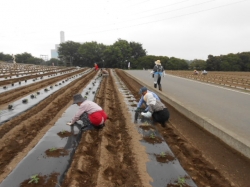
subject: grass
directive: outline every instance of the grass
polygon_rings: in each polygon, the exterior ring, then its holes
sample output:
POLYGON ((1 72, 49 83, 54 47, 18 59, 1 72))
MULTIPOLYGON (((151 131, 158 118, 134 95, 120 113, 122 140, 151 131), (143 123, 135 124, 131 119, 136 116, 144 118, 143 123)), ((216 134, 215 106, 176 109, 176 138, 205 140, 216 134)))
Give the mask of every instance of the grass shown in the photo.
POLYGON ((184 177, 179 177, 178 180, 178 184, 180 187, 184 187, 183 186, 185 183, 186 182, 184 177))
POLYGON ((36 185, 39 181, 39 178, 37 174, 35 175, 34 175, 30 177, 30 181, 27 183, 36 183, 36 185))
POLYGON ((52 152, 58 149, 54 147, 54 148, 49 149, 50 152, 52 152))

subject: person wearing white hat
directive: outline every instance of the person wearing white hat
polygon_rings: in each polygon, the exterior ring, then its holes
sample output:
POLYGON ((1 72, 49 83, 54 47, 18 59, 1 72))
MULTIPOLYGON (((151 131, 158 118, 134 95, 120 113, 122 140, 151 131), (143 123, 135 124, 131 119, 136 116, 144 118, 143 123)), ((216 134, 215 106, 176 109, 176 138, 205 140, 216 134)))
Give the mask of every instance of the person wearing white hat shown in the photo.
POLYGON ((164 69, 162 65, 161 64, 160 60, 156 60, 158 61, 155 61, 155 65, 153 69, 154 81, 154 87, 157 88, 157 84, 159 89, 161 92, 162 90, 161 81, 161 77, 164 76, 164 69))

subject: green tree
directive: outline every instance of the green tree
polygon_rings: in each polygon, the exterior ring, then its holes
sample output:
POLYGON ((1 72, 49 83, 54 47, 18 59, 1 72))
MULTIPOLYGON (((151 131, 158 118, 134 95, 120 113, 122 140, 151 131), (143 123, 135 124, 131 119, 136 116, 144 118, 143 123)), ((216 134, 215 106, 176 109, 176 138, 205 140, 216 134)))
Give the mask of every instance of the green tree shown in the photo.
POLYGON ((1 52, 0 55, 0 61, 12 62, 12 56, 8 54, 5 54, 1 52))
POLYGON ((67 41, 69 42, 62 43, 59 45, 58 50, 58 55, 60 60, 66 62, 64 63, 68 66, 74 66, 78 65, 81 60, 80 55, 78 52, 79 48, 81 45, 80 43, 71 41, 67 41))
POLYGON ((206 65, 206 61, 198 59, 196 59, 192 61, 189 66, 191 67, 189 68, 195 70, 193 69, 202 70, 206 69, 207 63, 206 65))
POLYGON ((16 59, 16 62, 19 63, 29 63, 30 61, 29 60, 33 58, 35 58, 29 53, 25 52, 25 53, 15 55, 16 59))
POLYGON ((104 52, 106 48, 107 47, 103 44, 99 44, 96 42, 87 42, 83 44, 79 47, 78 53, 80 54, 81 58, 81 64, 78 65, 84 66, 93 67, 94 63, 96 63, 100 66, 103 66, 105 60, 104 57, 104 52))

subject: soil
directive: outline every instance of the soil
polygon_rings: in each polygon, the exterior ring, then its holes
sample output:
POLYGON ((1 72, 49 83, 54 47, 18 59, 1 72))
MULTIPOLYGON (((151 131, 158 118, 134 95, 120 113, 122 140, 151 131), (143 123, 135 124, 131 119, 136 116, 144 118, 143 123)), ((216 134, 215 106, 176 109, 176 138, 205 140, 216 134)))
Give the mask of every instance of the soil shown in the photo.
POLYGON ((58 174, 56 173, 52 173, 52 174, 48 176, 44 176, 38 175, 37 178, 39 178, 37 183, 33 182, 30 182, 31 179, 28 179, 24 181, 20 184, 20 187, 37 187, 52 186, 50 187, 54 186, 58 186, 56 185, 60 186, 58 185, 57 181, 57 178, 58 174))
MULTIPOLYGON (((156 126, 175 155, 180 162, 182 166, 188 173, 198 186, 225 187, 233 186, 242 187, 246 187, 250 186, 249 183, 250 160, 222 142, 217 138, 203 129, 194 122, 188 119, 177 111, 170 105, 163 101, 163 102, 168 108, 170 112, 170 120, 165 129, 159 125, 156 126)), ((143 86, 138 83, 126 75, 122 70, 118 70, 117 72, 125 84, 139 102, 140 96, 138 90, 143 86)))
POLYGON ((61 131, 56 134, 62 138, 68 137, 72 135, 72 132, 66 131, 61 131))
POLYGON ((159 155, 155 155, 158 162, 165 163, 167 163, 171 161, 175 160, 175 157, 173 156, 169 153, 164 153, 163 151, 163 153, 159 155))
MULTIPOLYGON (((103 78, 98 92, 95 101, 105 110, 109 117, 104 128, 99 130, 85 131, 73 157, 72 163, 65 176, 65 179, 60 186, 65 187, 71 186, 88 187, 92 186, 105 187, 127 186, 132 187, 149 187, 152 180, 148 174, 146 164, 149 159, 144 147, 140 143, 141 138, 130 119, 134 119, 130 114, 121 94, 116 86, 114 77, 110 71, 110 76, 103 78)), ((165 129, 158 124, 152 127, 157 129, 168 144, 176 157, 180 162, 183 167, 198 186, 223 187, 235 186, 240 187, 245 187, 249 186, 249 181, 250 161, 201 128, 195 123, 189 120, 179 113, 172 107, 168 103, 164 103, 168 108, 170 112, 170 120, 165 129)), ((97 73, 93 71, 80 79, 72 81, 70 84, 59 90, 34 107, 0 126, 0 183, 11 171, 39 141, 41 138, 63 113, 68 106, 72 104, 72 98, 74 94, 81 93, 82 90, 97 73)), ((137 100, 138 102, 140 98, 138 91, 142 86, 130 78, 121 70, 116 70, 117 73, 137 100)), ((27 184, 30 178, 23 182, 21 186, 40 186, 47 187, 56 186, 55 182, 57 174, 52 174, 49 176, 39 176, 41 179, 38 184, 27 184)), ((43 86, 50 86, 52 82, 46 82, 43 86)), ((166 161, 171 161, 167 152, 166 161)), ((19 92, 19 97, 27 93, 19 92)), ((177 185, 175 180, 173 183, 168 185, 177 185)), ((143 125, 139 128, 150 128, 143 125)), ((7 94, 11 96, 14 91, 7 94)))
POLYGON ((45 152, 48 158, 49 157, 57 157, 64 156, 68 155, 68 151, 64 149, 60 148, 52 148, 45 151, 45 152))

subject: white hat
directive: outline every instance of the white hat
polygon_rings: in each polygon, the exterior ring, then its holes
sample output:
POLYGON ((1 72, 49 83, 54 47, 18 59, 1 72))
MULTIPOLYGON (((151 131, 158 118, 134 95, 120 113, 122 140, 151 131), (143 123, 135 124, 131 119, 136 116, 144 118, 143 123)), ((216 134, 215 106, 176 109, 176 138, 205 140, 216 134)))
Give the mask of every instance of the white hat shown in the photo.
POLYGON ((160 60, 156 60, 158 61, 155 61, 156 66, 157 65, 161 65, 161 64, 160 60))

